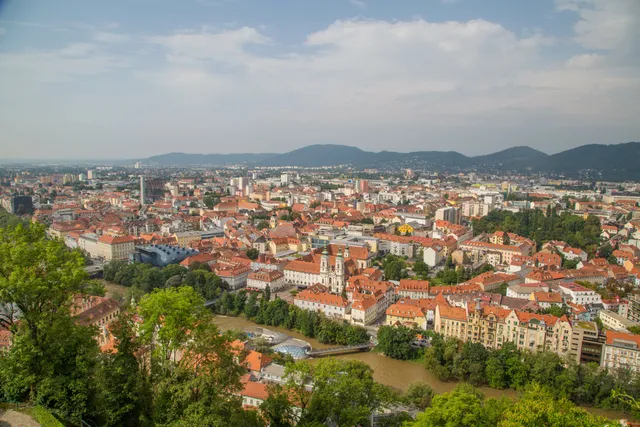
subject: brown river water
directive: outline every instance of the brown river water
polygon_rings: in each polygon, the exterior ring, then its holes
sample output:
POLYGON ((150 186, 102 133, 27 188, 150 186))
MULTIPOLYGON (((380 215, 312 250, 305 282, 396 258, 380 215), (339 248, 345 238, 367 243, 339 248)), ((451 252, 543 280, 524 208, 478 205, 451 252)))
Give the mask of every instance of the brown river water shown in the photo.
MULTIPOLYGON (((374 379, 378 382, 396 389, 404 391, 411 381, 423 381, 428 383, 436 393, 443 393, 451 390, 456 386, 456 382, 443 382, 437 379, 419 363, 408 361, 396 360, 374 352, 363 352, 330 357, 361 361, 369 365, 373 370, 374 379)), ((264 328, 290 336, 310 343, 313 349, 332 347, 332 345, 323 344, 312 338, 308 338, 297 332, 271 326, 263 326, 239 317, 215 316, 215 322, 221 330, 236 329, 248 331, 255 331, 259 328, 264 328)), ((588 407, 584 407, 591 413, 604 416, 611 419, 630 419, 629 415, 622 412, 588 407)), ((517 394, 514 390, 499 390, 487 387, 478 387, 486 396, 498 398, 504 396, 511 398, 516 398, 517 394)))

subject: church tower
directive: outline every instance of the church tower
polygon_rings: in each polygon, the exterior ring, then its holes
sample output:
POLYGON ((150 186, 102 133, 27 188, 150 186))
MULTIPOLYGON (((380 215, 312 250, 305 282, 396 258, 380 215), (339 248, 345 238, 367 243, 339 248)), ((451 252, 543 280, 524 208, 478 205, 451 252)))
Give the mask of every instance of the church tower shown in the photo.
POLYGON ((270 218, 270 228, 272 229, 276 228, 277 224, 277 218, 275 214, 273 214, 270 218))
POLYGON ((341 293, 344 288, 345 283, 344 260, 340 249, 336 257, 335 268, 335 280, 336 286, 331 289, 337 293, 341 293))
POLYGON ((345 246, 344 258, 346 259, 350 258, 350 253, 348 245, 345 246))
POLYGON ((321 256, 321 260, 320 271, 321 274, 328 274, 329 272, 329 257, 327 247, 325 246, 321 256))

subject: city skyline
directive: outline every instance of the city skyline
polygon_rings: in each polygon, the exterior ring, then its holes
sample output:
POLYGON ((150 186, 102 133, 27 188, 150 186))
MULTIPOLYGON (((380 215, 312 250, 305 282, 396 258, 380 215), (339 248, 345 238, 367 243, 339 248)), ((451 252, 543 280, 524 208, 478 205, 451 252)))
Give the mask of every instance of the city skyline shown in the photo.
POLYGON ((640 35, 640 3, 633 0, 565 0, 532 2, 444 0, 398 2, 339 0, 320 3, 284 1, 273 4, 248 0, 196 0, 182 3, 139 1, 132 5, 117 1, 90 7, 81 1, 0 2, 0 92, 0 130, 4 159, 136 159, 169 152, 204 153, 282 153, 313 144, 353 145, 368 151, 457 151, 472 157, 524 144, 549 154, 590 143, 616 144, 640 139, 640 107, 634 102, 640 95, 640 66, 637 61, 640 35))

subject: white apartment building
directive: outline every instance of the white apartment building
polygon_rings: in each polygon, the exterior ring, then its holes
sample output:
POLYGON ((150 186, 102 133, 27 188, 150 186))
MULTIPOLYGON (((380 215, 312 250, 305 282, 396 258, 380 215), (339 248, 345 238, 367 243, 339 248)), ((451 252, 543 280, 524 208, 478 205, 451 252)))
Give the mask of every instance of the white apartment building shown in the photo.
POLYGON ((294 299, 294 305, 305 310, 319 311, 323 313, 328 317, 344 319, 345 315, 349 313, 349 301, 341 296, 332 294, 323 290, 324 286, 305 290, 297 294, 294 299))
POLYGON ((640 326, 640 323, 630 320, 623 316, 615 312, 608 310, 600 310, 598 315, 602 323, 605 328, 614 330, 619 331, 627 331, 629 327, 640 326))
POLYGON ((603 347, 601 363, 601 367, 611 370, 625 369, 629 369, 635 372, 640 372, 640 335, 631 334, 622 332, 607 330, 605 344, 603 347))
POLYGON ((562 293, 565 300, 568 300, 575 304, 583 305, 588 304, 601 304, 602 302, 600 295, 590 289, 572 282, 568 282, 559 284, 559 288, 562 293))
POLYGON ((247 286, 248 288, 264 290, 268 286, 271 291, 277 291, 283 288, 286 285, 284 273, 276 270, 258 270, 250 273, 247 278, 247 286))

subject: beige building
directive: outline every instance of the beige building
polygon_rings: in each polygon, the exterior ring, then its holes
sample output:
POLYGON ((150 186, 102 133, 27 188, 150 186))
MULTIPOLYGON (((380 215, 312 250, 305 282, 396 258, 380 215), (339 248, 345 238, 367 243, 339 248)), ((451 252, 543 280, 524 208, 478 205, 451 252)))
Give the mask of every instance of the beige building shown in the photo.
POLYGON ((559 318, 549 315, 541 315, 512 310, 507 310, 496 306, 472 307, 453 307, 446 304, 438 304, 435 313, 434 330, 446 337, 455 337, 465 342, 469 341, 483 344, 487 348, 499 348, 507 341, 514 342, 519 350, 540 351, 551 351, 563 356, 569 354, 572 335, 572 327, 566 316, 559 318))
POLYGON ((183 232, 177 232, 172 235, 176 240, 178 246, 183 247, 188 247, 192 241, 201 241, 201 233, 197 231, 185 231, 183 232))
POLYGON ((601 363, 601 367, 611 370, 624 369, 629 369, 635 372, 640 372, 640 335, 631 334, 622 332, 610 331, 606 331, 606 340, 603 349, 601 363))
POLYGON ((623 316, 619 314, 609 310, 600 310, 598 315, 603 325, 607 329, 611 329, 617 331, 625 331, 629 328, 635 326, 640 326, 640 323, 630 320, 623 316))
POLYGON ((283 288, 286 284, 284 274, 277 270, 259 270, 248 274, 247 281, 247 286, 248 288, 264 290, 268 286, 271 291, 277 291, 283 288))
POLYGON ((125 260, 129 258, 129 255, 135 252, 135 248, 136 238, 132 236, 115 237, 106 235, 101 236, 91 233, 87 233, 79 236, 78 241, 78 246, 87 252, 93 258, 99 258, 107 261, 116 260, 125 260))

